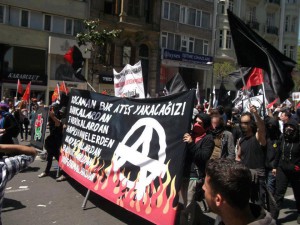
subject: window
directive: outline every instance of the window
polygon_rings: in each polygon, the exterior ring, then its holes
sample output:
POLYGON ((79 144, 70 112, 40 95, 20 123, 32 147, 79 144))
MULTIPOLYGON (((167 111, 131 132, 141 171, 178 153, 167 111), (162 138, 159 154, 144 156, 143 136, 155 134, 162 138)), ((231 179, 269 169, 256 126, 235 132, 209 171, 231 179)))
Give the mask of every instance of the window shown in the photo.
POLYGON ((231 33, 228 29, 226 32, 226 49, 231 49, 231 33))
POLYGON ((74 20, 73 29, 73 35, 76 36, 78 32, 79 33, 82 32, 84 29, 83 22, 80 20, 74 20))
POLYGON ((179 22, 180 9, 180 5, 172 3, 171 2, 170 10, 171 14, 170 12, 170 18, 168 19, 179 22))
POLYGON ((254 22, 256 21, 256 7, 251 7, 249 11, 249 21, 254 22))
POLYGON ((294 59, 294 46, 290 46, 289 58, 290 57, 292 59, 294 59))
POLYGON ((287 55, 287 50, 288 46, 286 45, 284 45, 284 47, 283 54, 286 55, 287 55))
POLYGON ((44 15, 44 30, 49 31, 51 31, 52 17, 53 16, 48 15, 44 15))
POLYGON ((73 20, 71 19, 66 19, 65 22, 65 34, 72 35, 73 33, 73 20))
POLYGON ((170 3, 168 2, 164 2, 164 3, 163 7, 164 5, 163 10, 163 18, 165 19, 169 19, 169 15, 170 3))
POLYGON ((167 46, 168 49, 174 49, 174 34, 170 33, 168 33, 167 46))
POLYGON ((298 18, 297 17, 293 17, 291 24, 291 32, 294 32, 295 33, 297 29, 296 30, 296 26, 298 18))
POLYGON ((194 51, 194 45, 195 39, 191 37, 189 39, 188 48, 188 52, 193 53, 194 51))
POLYGON ((274 26, 275 22, 275 14, 273 13, 268 13, 267 16, 267 26, 274 26))
POLYGON ((201 11, 198 11, 197 9, 196 18, 196 26, 200 27, 201 25, 201 11))
POLYGON ((189 21, 187 21, 189 25, 193 25, 193 26, 195 25, 196 15, 196 9, 188 8, 187 12, 188 20, 189 21))
POLYGON ((124 46, 123 49, 123 53, 122 62, 123 66, 124 66, 128 64, 130 64, 131 54, 132 47, 130 46, 124 46))
POLYGON ((195 45, 194 52, 195 54, 199 54, 202 55, 203 53, 203 40, 199 39, 195 39, 195 45))
POLYGON ((5 7, 2 5, 0 5, 0 23, 4 23, 5 21, 5 7))
POLYGON ((185 24, 186 22, 186 7, 182 6, 181 5, 180 12, 180 22, 185 24))
POLYGON ((99 61, 100 63, 108 66, 110 65, 114 65, 114 57, 115 45, 111 43, 106 43, 104 46, 99 49, 99 54, 100 56, 99 61), (106 54, 103 54, 104 53, 106 54))
POLYGON ((208 55, 209 48, 208 47, 209 45, 208 41, 204 40, 203 45, 203 55, 208 55))
POLYGON ((29 11, 25 10, 21 10, 21 16, 20 25, 23 27, 29 27, 29 11))
POLYGON ((179 35, 175 35, 175 43, 174 50, 180 51, 181 45, 181 36, 179 35))
POLYGON ((220 30, 219 33, 219 48, 223 48, 223 30, 220 30))
POLYGON ((105 0, 104 3, 104 12, 105 14, 109 14, 114 15, 115 13, 115 0, 105 0))
POLYGON ((181 51, 186 52, 187 52, 187 41, 188 43, 187 38, 186 36, 183 36, 181 42, 181 51))
POLYGON ((225 14, 226 9, 225 6, 225 1, 223 1, 219 3, 220 7, 220 12, 221 14, 225 14))
POLYGON ((128 5, 127 3, 128 8, 127 12, 129 16, 138 17, 140 16, 140 0, 128 0, 128 5))
POLYGON ((229 0, 228 5, 228 9, 233 12, 234 10, 234 1, 233 0, 229 0))
POLYGON ((204 12, 202 12, 202 16, 201 25, 202 28, 206 28, 209 29, 210 27, 210 13, 204 12))
POLYGON ((167 33, 166 32, 162 32, 161 41, 161 47, 163 48, 167 48, 167 33))
POLYGON ((285 21, 285 32, 288 32, 289 30, 290 17, 288 16, 286 16, 285 21))

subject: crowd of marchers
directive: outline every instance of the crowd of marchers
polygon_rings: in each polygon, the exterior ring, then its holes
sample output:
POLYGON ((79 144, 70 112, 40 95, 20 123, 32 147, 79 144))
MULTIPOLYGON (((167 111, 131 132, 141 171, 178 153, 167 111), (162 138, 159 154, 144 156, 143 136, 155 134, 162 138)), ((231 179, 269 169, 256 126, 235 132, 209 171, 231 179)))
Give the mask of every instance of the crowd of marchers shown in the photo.
POLYGON ((184 134, 183 141, 187 143, 187 153, 184 170, 184 176, 179 195, 180 203, 179 224, 202 224, 199 215, 207 210, 218 214, 216 223, 229 225, 240 224, 276 224, 288 185, 292 187, 296 202, 297 218, 297 223, 300 224, 300 135, 299 131, 300 115, 300 107, 296 109, 283 105, 274 105, 263 112, 250 104, 248 109, 228 108, 221 106, 208 109, 201 105, 195 106, 191 132, 184 134), (205 207, 199 207, 204 202, 205 207))
MULTIPOLYGON (((178 224, 203 224, 198 218, 203 212, 210 211, 217 214, 216 224, 234 225, 239 224, 276 224, 288 184, 292 186, 298 215, 296 223, 300 224, 300 136, 299 130, 300 114, 300 108, 294 110, 286 105, 274 106, 263 113, 253 105, 242 111, 236 108, 228 109, 221 106, 208 109, 201 105, 194 108, 192 130, 183 135, 183 141, 187 146, 187 151, 181 187, 179 193, 178 224), (202 203, 203 207, 199 207, 202 203)), ((16 102, 9 101, 0 103, 0 150, 1 158, 0 162, 2 183, 0 188, 1 200, 1 208, 6 183, 18 172, 33 162, 36 151, 30 147, 17 145, 19 134, 21 141, 27 140, 30 133, 29 127, 34 127, 33 119, 37 109, 44 106, 42 102, 38 102, 33 99, 29 107, 24 101, 16 102)), ((48 124, 50 133, 45 140, 45 148, 47 152, 47 164, 45 170, 39 175, 40 179, 49 175, 53 158, 59 159, 59 149, 62 142, 62 135, 66 127, 66 107, 54 103, 49 108, 48 124)), ((61 181, 66 180, 66 175, 64 174, 56 180, 61 181)))

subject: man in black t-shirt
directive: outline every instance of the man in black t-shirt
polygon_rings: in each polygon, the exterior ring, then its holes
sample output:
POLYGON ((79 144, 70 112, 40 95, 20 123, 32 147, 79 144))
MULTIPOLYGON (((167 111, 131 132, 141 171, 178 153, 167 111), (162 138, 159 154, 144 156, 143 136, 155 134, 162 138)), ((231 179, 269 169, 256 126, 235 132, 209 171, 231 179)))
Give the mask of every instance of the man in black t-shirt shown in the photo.
POLYGON ((242 136, 238 142, 237 147, 237 160, 242 162, 246 166, 250 169, 254 178, 254 184, 253 184, 251 200, 261 205, 263 205, 265 201, 265 163, 266 145, 266 141, 265 126, 264 122, 260 117, 255 106, 250 105, 250 112, 246 112, 241 115, 240 122, 241 132, 242 130, 242 136))

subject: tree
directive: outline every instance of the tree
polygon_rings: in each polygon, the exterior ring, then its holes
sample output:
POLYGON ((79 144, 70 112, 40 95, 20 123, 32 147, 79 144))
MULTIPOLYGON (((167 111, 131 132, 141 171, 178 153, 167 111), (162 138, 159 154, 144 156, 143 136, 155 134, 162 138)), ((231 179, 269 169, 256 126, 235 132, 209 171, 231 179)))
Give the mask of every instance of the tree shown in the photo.
POLYGON ((103 48, 108 44, 113 42, 113 40, 119 37, 122 30, 116 29, 108 30, 110 29, 103 29, 101 26, 101 22, 98 18, 94 20, 85 20, 83 21, 85 29, 84 32, 81 32, 76 35, 76 38, 79 46, 83 45, 87 46, 85 51, 90 51, 91 53, 91 58, 90 62, 91 66, 90 71, 91 79, 93 79, 93 75, 95 72, 95 65, 104 62, 104 60, 102 60, 106 53, 103 48))
POLYGON ((228 62, 224 62, 222 63, 215 63, 213 64, 214 76, 217 76, 217 78, 223 79, 227 77, 230 73, 236 69, 234 65, 232 63, 228 62))

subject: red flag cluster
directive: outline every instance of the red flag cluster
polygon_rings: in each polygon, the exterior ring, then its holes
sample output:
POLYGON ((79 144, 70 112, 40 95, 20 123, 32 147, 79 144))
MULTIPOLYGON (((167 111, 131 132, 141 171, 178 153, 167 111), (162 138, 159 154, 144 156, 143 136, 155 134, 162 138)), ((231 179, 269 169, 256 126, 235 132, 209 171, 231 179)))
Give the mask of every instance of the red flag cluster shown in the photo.
POLYGON ((60 100, 60 92, 65 93, 67 95, 69 93, 69 89, 66 86, 64 80, 59 86, 59 83, 57 83, 57 85, 52 95, 52 102, 55 102, 56 100, 60 100))

